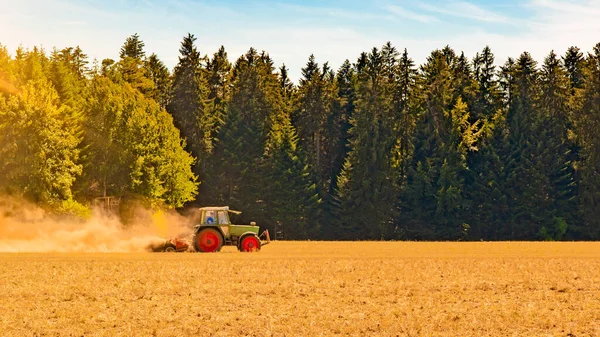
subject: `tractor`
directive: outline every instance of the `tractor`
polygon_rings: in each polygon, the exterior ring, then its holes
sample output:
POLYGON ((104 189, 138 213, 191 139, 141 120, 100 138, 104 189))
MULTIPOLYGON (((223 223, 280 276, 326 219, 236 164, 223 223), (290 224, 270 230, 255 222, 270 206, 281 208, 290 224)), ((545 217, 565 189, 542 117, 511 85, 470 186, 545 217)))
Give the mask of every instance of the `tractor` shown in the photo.
POLYGON ((200 214, 199 223, 195 225, 192 233, 187 233, 166 241, 162 244, 151 248, 154 251, 171 252, 180 252, 189 250, 190 242, 196 252, 217 252, 221 250, 222 246, 236 246, 240 252, 250 252, 259 251, 261 247, 271 242, 268 230, 264 230, 259 236, 259 228, 254 221, 248 225, 232 224, 228 213, 239 214, 242 212, 231 210, 226 206, 219 206, 217 207, 205 207, 199 208, 200 214), (191 237, 191 240, 186 240, 185 237, 191 237))

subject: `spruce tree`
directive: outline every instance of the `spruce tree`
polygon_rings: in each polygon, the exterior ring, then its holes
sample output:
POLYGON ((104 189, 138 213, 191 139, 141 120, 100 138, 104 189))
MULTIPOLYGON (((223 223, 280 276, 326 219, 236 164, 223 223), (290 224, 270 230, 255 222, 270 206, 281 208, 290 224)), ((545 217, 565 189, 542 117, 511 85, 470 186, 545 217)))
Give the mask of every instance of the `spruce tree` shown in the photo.
MULTIPOLYGON (((508 239, 543 239, 545 230, 553 226, 553 221, 551 198, 549 194, 550 177, 545 166, 551 163, 544 162, 547 143, 544 134, 544 110, 562 109, 552 97, 556 88, 547 88, 545 93, 541 91, 540 82, 540 73, 537 68, 537 64, 526 51, 516 61, 510 70, 510 74, 504 77, 510 77, 511 89, 509 93, 508 112, 506 119, 508 131, 502 147, 501 157, 505 164, 504 173, 505 192, 508 197, 508 206, 510 211, 500 232, 502 237, 508 239)), ((565 154, 558 154, 559 158, 565 154)))
POLYGON ((330 183, 327 190, 327 198, 324 199, 321 204, 322 211, 321 232, 320 236, 325 239, 336 239, 335 224, 337 220, 337 216, 340 212, 340 201, 337 188, 338 184, 338 178, 342 171, 349 147, 349 138, 350 120, 353 114, 355 98, 355 82, 356 78, 354 70, 351 63, 347 60, 340 66, 335 77, 335 85, 337 89, 337 96, 328 123, 327 130, 332 143, 331 155, 332 157, 330 177, 330 183))
POLYGON ((468 107, 461 96, 464 92, 456 91, 460 83, 471 82, 469 68, 461 68, 461 77, 457 77, 456 67, 460 60, 451 49, 447 47, 442 50, 434 51, 421 68, 420 84, 422 89, 414 142, 415 147, 402 196, 400 223, 407 236, 422 239, 442 238, 447 239, 458 239, 468 234, 468 225, 465 221, 466 198, 464 181, 467 169, 467 157, 475 150, 481 133, 478 120, 472 124, 468 107))
POLYGON ((202 58, 194 45, 196 39, 192 34, 188 34, 181 43, 179 61, 174 70, 171 94, 167 110, 173 117, 174 123, 179 130, 186 143, 186 149, 197 160, 194 171, 197 175, 203 172, 204 161, 212 150, 212 142, 210 138, 210 122, 205 113, 205 103, 207 92, 204 70, 201 65, 202 58))
POLYGON ((289 104, 291 104, 294 98, 296 88, 290 79, 288 73, 288 68, 283 64, 279 69, 279 82, 283 93, 284 99, 289 104))
POLYGON ((379 49, 375 48, 370 53, 361 55, 356 66, 358 77, 355 108, 351 121, 350 140, 350 150, 338 182, 340 209, 337 230, 341 239, 384 239, 390 235, 396 213, 397 185, 394 178, 394 172, 392 151, 395 145, 394 130, 394 117, 390 109, 391 97, 387 88, 391 84, 384 74, 384 57, 379 49))
POLYGON ((326 198, 331 184, 334 158, 333 149, 336 141, 330 135, 333 111, 336 99, 334 77, 331 76, 327 63, 321 69, 312 54, 303 70, 296 98, 297 102, 292 120, 298 131, 299 141, 307 157, 311 171, 316 180, 319 193, 326 198))
POLYGON ((569 137, 571 126, 571 114, 569 101, 570 89, 570 83, 567 73, 556 53, 552 52, 545 58, 540 77, 541 95, 539 105, 539 121, 536 127, 538 131, 537 159, 539 160, 540 169, 548 180, 548 185, 544 186, 544 192, 546 196, 546 209, 545 222, 540 231, 539 235, 541 239, 559 240, 563 238, 569 226, 574 225, 576 208, 576 195, 571 152, 573 145, 569 137))
POLYGON ((153 53, 145 60, 144 65, 145 70, 148 77, 155 84, 152 90, 146 94, 146 96, 155 100, 159 104, 161 108, 166 109, 169 103, 171 86, 171 80, 169 71, 162 61, 158 57, 157 55, 153 53))
POLYGON ((136 33, 126 38, 125 42, 121 48, 119 56, 123 59, 126 57, 130 57, 134 59, 139 59, 141 60, 145 58, 145 53, 144 49, 145 45, 143 41, 141 40, 139 35, 136 33))
POLYGON ((405 48, 398 62, 398 78, 396 84, 396 97, 394 101, 394 108, 397 115, 397 140, 396 151, 399 170, 398 174, 399 184, 404 185, 407 175, 410 157, 414 149, 413 144, 413 136, 416 120, 414 102, 415 102, 417 70, 413 61, 409 56, 405 48))
POLYGON ((467 165, 468 169, 465 182, 465 186, 468 210, 466 219, 470 226, 469 239, 497 239, 496 233, 497 229, 502 226, 502 216, 506 211, 506 197, 503 191, 501 176, 503 169, 503 164, 498 154, 498 150, 503 141, 505 123, 502 96, 494 62, 494 56, 490 48, 486 46, 473 60, 474 78, 476 82, 476 88, 472 107, 471 122, 480 121, 482 132, 478 150, 468 157, 467 165))
POLYGON ((267 136, 273 124, 278 122, 283 113, 284 106, 277 74, 273 73, 272 60, 265 54, 259 54, 252 47, 248 52, 237 60, 232 70, 231 87, 231 95, 226 104, 226 114, 223 126, 220 128, 214 154, 212 160, 216 168, 207 183, 210 190, 209 197, 212 202, 221 202, 236 208, 244 210, 244 216, 249 217, 263 216, 266 205, 267 196, 263 194, 269 183, 265 176, 267 164, 265 158, 265 151, 267 136))
POLYGON ((216 137, 219 128, 223 123, 225 112, 227 99, 229 95, 231 64, 227 57, 227 53, 222 45, 220 48, 207 63, 206 71, 207 75, 208 94, 207 98, 209 102, 210 110, 207 114, 210 118, 212 127, 211 134, 211 138, 216 137))
POLYGON ((62 102, 67 104, 73 108, 80 110, 83 103, 83 93, 86 83, 84 79, 80 77, 77 68, 73 64, 71 52, 72 48, 66 48, 59 52, 56 48, 52 53, 50 59, 50 72, 49 77, 62 102))
POLYGON ((593 239, 600 239, 600 176, 598 168, 600 167, 600 42, 594 46, 593 51, 586 57, 586 65, 583 69, 585 81, 583 87, 582 103, 576 117, 576 126, 578 142, 581 146, 580 160, 578 164, 579 168, 580 182, 579 195, 581 211, 584 223, 580 231, 582 237, 593 239))
POLYGON ((584 84, 583 69, 584 63, 584 59, 583 54, 578 47, 571 46, 562 58, 564 66, 570 81, 571 95, 575 94, 575 91, 582 88, 584 84))
POLYGON ((283 122, 273 126, 269 134, 266 155, 268 162, 267 169, 269 173, 266 178, 268 182, 265 191, 268 196, 266 203, 269 210, 267 215, 271 223, 279 223, 283 228, 285 239, 315 239, 319 237, 320 223, 317 211, 320 202, 318 194, 302 150, 298 145, 298 139, 288 115, 283 122))
POLYGON ((118 75, 110 78, 115 82, 119 82, 122 80, 128 83, 133 87, 145 95, 152 96, 155 86, 147 70, 144 66, 145 58, 144 44, 136 33, 130 37, 127 38, 121 49, 119 62, 115 66, 117 71, 112 75, 118 75))

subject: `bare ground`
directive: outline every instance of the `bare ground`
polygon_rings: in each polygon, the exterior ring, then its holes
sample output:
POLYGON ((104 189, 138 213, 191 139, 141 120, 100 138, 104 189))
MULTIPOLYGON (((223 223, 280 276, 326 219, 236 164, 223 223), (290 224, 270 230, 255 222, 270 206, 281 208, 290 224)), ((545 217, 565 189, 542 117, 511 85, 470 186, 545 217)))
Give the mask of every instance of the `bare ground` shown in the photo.
POLYGON ((213 254, 182 253, 0 253, 0 336, 334 336, 600 336, 600 243, 499 243, 327 242, 274 242, 259 253, 239 253, 230 247, 213 254))

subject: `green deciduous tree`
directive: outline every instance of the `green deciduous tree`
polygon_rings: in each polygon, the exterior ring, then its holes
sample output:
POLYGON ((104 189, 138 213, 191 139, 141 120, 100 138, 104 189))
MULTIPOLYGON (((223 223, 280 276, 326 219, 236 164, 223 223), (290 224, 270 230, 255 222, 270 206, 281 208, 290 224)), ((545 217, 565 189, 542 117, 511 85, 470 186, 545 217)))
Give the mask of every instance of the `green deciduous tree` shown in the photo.
POLYGON ((105 77, 98 77, 92 81, 92 93, 87 105, 87 111, 85 142, 88 149, 88 160, 85 167, 86 178, 90 186, 99 185, 100 192, 105 195, 134 195, 145 198, 152 203, 159 203, 178 208, 195 197, 197 189, 196 179, 191 170, 193 159, 183 148, 184 144, 180 140, 178 131, 173 125, 172 118, 152 100, 146 98, 128 84, 118 84, 105 77))
POLYGON ((28 81, 20 87, 18 93, 10 95, 7 100, 0 98, 0 142, 3 146, 0 149, 0 188, 5 192, 23 195, 35 201, 44 203, 72 199, 71 188, 75 180, 81 173, 81 165, 79 161, 79 144, 81 140, 81 121, 71 114, 61 105, 58 95, 49 82, 42 76, 28 81))

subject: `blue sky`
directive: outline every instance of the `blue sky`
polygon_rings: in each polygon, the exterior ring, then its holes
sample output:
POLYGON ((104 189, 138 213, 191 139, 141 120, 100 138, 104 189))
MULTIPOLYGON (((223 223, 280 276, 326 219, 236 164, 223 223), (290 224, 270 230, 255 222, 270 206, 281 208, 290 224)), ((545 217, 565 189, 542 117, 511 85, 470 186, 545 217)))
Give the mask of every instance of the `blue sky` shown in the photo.
POLYGON ((524 51, 529 51, 539 62, 553 49, 560 55, 572 44, 588 52, 600 39, 600 0, 545 0, 469 1, 465 0, 433 1, 377 0, 317 1, 163 0, 83 0, 77 1, 55 0, 0 0, 0 43, 8 48, 11 53, 20 45, 26 48, 41 46, 47 49, 79 45, 92 59, 117 58, 120 47, 129 34, 138 33, 145 43, 147 54, 155 52, 171 70, 176 65, 181 38, 189 32, 198 37, 197 46, 202 53, 211 55, 223 44, 232 62, 251 47, 268 52, 278 66, 285 62, 295 82, 310 54, 314 54, 319 64, 327 61, 336 70, 345 59, 356 60, 360 53, 382 45, 389 40, 399 49, 407 48, 409 55, 420 65, 432 50, 449 45, 458 52, 463 51, 470 59, 487 44, 491 47, 499 65, 509 56, 517 57, 524 51))

